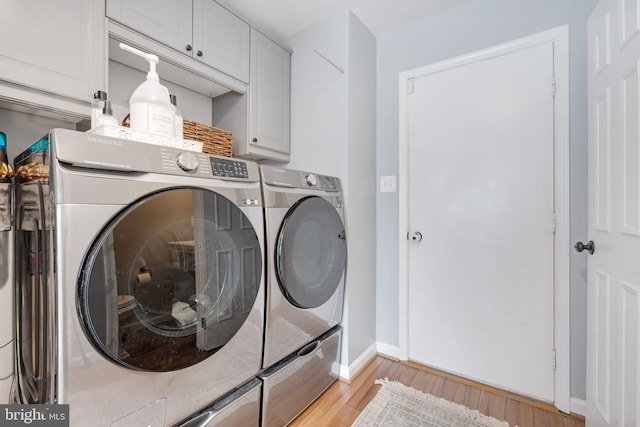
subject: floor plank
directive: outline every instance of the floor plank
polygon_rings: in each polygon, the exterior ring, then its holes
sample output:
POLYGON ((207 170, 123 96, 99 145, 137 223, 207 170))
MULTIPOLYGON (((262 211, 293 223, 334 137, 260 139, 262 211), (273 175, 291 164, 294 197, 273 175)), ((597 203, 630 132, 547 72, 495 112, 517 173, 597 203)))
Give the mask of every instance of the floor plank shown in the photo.
POLYGON ((361 411, 347 406, 345 406, 332 418, 328 425, 330 426, 334 426, 338 427, 343 426, 350 426, 356 419, 359 415, 361 411))
POLYGON ((299 427, 347 427, 351 425, 366 406, 374 397, 381 386, 375 384, 375 380, 386 377, 391 381, 397 381, 414 388, 468 407, 507 422, 512 426, 527 427, 585 427, 584 418, 579 416, 562 414, 550 405, 489 387, 466 379, 460 378, 412 363, 404 363, 377 356, 361 370, 359 374, 348 383, 338 380, 289 425, 299 427))

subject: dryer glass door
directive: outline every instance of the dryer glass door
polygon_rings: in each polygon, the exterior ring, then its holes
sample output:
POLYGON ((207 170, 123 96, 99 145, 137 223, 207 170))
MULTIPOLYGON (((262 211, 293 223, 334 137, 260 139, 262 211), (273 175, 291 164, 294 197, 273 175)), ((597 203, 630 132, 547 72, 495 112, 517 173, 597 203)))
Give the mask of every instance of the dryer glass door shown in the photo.
POLYGON ((335 207, 321 197, 307 197, 299 201, 287 212, 278 235, 275 260, 277 277, 282 292, 291 303, 300 308, 315 308, 327 302, 335 293, 342 280, 346 263, 346 242, 343 222, 335 207))
POLYGON ((175 370, 191 366, 212 355, 226 344, 245 322, 255 302, 259 289, 262 266, 260 244, 254 228, 241 210, 227 198, 209 191, 183 188, 166 191, 147 197, 122 211, 99 236, 86 258, 80 279, 78 296, 81 319, 85 332, 95 346, 112 360, 130 368, 158 372, 175 370))

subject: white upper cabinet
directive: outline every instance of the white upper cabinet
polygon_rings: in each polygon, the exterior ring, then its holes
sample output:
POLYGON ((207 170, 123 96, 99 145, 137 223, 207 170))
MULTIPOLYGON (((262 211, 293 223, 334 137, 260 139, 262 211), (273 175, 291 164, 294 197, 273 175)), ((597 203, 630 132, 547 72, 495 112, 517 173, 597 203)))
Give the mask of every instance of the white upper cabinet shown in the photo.
POLYGON ((286 162, 290 161, 290 70, 291 56, 290 52, 269 39, 256 30, 251 28, 251 63, 250 84, 247 94, 228 93, 213 99, 213 125, 233 132, 234 155, 255 160, 266 159, 286 162))
POLYGON ((109 19, 109 58, 142 70, 147 67, 146 63, 117 48, 116 41, 121 41, 143 50, 157 54, 161 59, 158 70, 162 78, 213 98, 212 125, 233 132, 234 156, 256 159, 268 159, 287 162, 290 157, 290 75, 291 53, 256 30, 213 0, 107 0, 106 14, 109 19))
POLYGON ((89 114, 89 103, 94 91, 105 88, 105 49, 104 2, 99 0, 34 1, 16 0, 3 0, 0 12, 0 26, 4 34, 0 39, 0 99, 32 108, 67 113, 77 119, 89 114))
POLYGON ((192 21, 193 9, 191 0, 182 1, 174 0, 108 0, 106 12, 107 16, 159 42, 176 50, 186 52, 192 50, 192 21))
POLYGON ((249 25, 212 0, 108 0, 106 13, 109 18, 177 51, 245 83, 249 81, 249 25))
POLYGON ((193 37, 193 55, 201 61, 244 82, 249 83, 249 45, 250 29, 249 25, 216 3, 211 0, 194 0, 193 37))
POLYGON ((251 30, 251 80, 250 89, 250 150, 259 151, 268 150, 277 155, 286 155, 287 159, 290 151, 290 67, 291 54, 257 31, 251 30))

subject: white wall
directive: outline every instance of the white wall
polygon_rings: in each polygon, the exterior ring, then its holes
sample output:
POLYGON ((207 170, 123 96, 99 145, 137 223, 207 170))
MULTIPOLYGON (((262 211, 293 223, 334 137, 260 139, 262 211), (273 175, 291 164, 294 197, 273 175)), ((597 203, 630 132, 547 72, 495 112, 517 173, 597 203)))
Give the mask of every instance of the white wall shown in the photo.
POLYGON ((287 167, 295 169, 306 170, 340 177, 344 182, 346 178, 348 160, 346 149, 348 142, 348 98, 349 78, 348 74, 342 73, 317 54, 316 50, 348 72, 348 14, 345 13, 294 35, 283 43, 293 50, 291 61, 291 159, 287 167))
POLYGON ((345 198, 345 217, 348 253, 345 308, 343 320, 343 365, 350 365, 375 343, 375 99, 376 51, 375 38, 363 24, 348 11, 293 36, 284 43, 292 49, 292 96, 291 161, 287 167, 341 177, 345 198), (321 57, 316 51, 329 59, 336 67, 321 57))
POLYGON ((375 316, 376 296, 375 292, 376 228, 376 155, 375 151, 376 139, 375 127, 376 113, 376 41, 374 36, 354 15, 350 13, 349 52, 349 79, 348 152, 348 196, 346 200, 346 220, 349 259, 346 280, 348 292, 347 299, 349 364, 351 365, 375 343, 375 316))
MULTIPOLYGON (((398 73, 495 45, 565 24, 570 24, 570 141, 571 241, 585 240, 587 231, 587 170, 586 37, 585 22, 597 0, 475 0, 468 4, 428 19, 415 25, 378 37, 377 74, 377 176, 398 175, 398 101, 398 73)), ((393 348, 399 345, 398 318, 405 313, 398 313, 398 193, 378 193, 377 208, 377 305, 376 330, 378 342, 393 348)), ((580 399, 586 398, 586 256, 571 252, 571 395, 580 399)))

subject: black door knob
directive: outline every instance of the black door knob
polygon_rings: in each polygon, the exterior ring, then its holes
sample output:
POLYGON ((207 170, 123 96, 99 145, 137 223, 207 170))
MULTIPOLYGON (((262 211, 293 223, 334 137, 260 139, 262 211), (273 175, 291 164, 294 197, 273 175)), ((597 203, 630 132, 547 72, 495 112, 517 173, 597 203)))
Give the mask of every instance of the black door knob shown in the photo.
POLYGON ((191 51, 192 50, 192 46, 191 45, 187 45, 186 48, 187 51, 191 51))
POLYGON ((582 242, 577 242, 574 246, 575 249, 579 252, 587 251, 590 253, 588 254, 593 254, 595 250, 595 246, 594 242, 590 240, 587 244, 583 244, 582 242))

